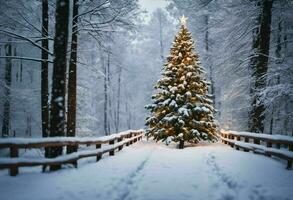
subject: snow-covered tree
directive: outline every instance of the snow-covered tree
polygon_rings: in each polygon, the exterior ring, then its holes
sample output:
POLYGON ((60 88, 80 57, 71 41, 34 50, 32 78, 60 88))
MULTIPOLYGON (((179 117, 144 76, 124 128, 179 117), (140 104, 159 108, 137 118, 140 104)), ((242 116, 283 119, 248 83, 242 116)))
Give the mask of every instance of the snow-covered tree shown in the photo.
POLYGON ((162 78, 158 81, 154 88, 158 90, 152 97, 154 101, 153 104, 147 105, 146 108, 150 110, 151 116, 147 118, 146 125, 149 127, 147 131, 148 136, 153 136, 155 140, 165 140, 168 138, 174 141, 180 141, 179 148, 184 148, 184 141, 196 143, 202 140, 214 141, 216 138, 217 124, 214 118, 215 109, 213 108, 213 104, 208 95, 208 87, 209 83, 204 80, 204 71, 200 64, 198 54, 194 52, 194 44, 191 35, 186 26, 186 19, 183 15, 181 19, 181 27, 179 32, 174 41, 173 46, 171 49, 171 54, 168 58, 168 62, 164 66, 164 70, 162 74, 162 78))

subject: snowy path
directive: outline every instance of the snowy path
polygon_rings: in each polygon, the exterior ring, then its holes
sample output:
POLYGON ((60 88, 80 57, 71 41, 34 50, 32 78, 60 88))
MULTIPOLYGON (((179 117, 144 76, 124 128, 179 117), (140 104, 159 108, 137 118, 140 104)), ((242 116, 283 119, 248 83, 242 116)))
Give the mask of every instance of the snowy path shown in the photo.
POLYGON ((285 170, 284 163, 255 154, 236 151, 226 146, 218 145, 187 148, 182 151, 151 142, 143 141, 125 149, 114 157, 106 157, 97 163, 93 162, 83 164, 77 169, 65 169, 57 172, 44 174, 26 169, 26 173, 21 173, 16 177, 10 177, 2 171, 0 175, 0 199, 22 200, 31 199, 40 200, 45 199, 76 200, 166 200, 235 200, 286 200, 293 199, 293 170, 285 170))

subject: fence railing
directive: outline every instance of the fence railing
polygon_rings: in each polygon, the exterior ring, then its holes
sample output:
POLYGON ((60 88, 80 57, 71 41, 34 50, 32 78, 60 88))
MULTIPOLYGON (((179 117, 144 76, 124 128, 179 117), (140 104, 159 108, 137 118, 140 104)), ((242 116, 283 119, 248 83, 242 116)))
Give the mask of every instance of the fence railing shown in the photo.
POLYGON ((22 167, 43 166, 43 171, 45 171, 47 166, 59 165, 66 164, 72 164, 77 168, 77 161, 82 158, 91 157, 96 157, 97 162, 101 159, 103 154, 107 153, 111 156, 115 156, 115 150, 121 151, 124 145, 128 146, 142 139, 144 132, 143 130, 138 130, 134 131, 128 131, 110 135, 111 136, 97 137, 88 137, 84 138, 78 137, 59 137, 37 138, 6 138, 0 139, 0 148, 10 148, 10 157, 0 158, 0 169, 10 169, 10 176, 16 176, 19 172, 18 168, 22 167), (69 154, 61 155, 57 157, 53 158, 31 158, 19 157, 19 149, 29 149, 34 148, 38 149, 52 147, 63 147, 65 146, 75 146, 77 151, 69 154), (86 145, 87 148, 78 148, 82 145, 86 145), (90 149, 91 145, 95 145, 94 148, 90 149))
POLYGON ((275 135, 261 134, 245 132, 227 131, 221 130, 220 134, 222 142, 229 145, 233 148, 235 147, 237 151, 238 150, 242 149, 246 152, 253 151, 251 152, 262 154, 270 157, 273 156, 287 161, 287 169, 292 168, 293 154, 293 137, 281 135, 275 135))

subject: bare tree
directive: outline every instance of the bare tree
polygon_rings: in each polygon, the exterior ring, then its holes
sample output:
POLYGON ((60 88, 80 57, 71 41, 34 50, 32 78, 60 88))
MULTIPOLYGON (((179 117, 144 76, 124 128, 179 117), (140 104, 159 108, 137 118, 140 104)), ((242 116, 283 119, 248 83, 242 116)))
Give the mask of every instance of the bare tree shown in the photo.
MULTIPOLYGON (((107 51, 107 64, 106 77, 107 81, 106 82, 106 86, 107 90, 106 91, 104 91, 108 93, 104 95, 107 95, 107 98, 104 98, 108 100, 106 102, 108 105, 108 110, 107 112, 109 117, 108 118, 112 117, 112 105, 110 93, 111 85, 110 71, 111 61, 111 53, 110 46, 107 51)), ((107 128, 108 130, 107 129, 108 134, 111 134, 111 120, 108 119, 107 122, 107 128)))
POLYGON ((262 0, 257 4, 261 7, 260 11, 261 11, 259 19, 259 32, 256 33, 256 45, 255 43, 256 51, 256 57, 255 64, 253 67, 253 74, 254 82, 252 106, 252 110, 250 116, 251 123, 249 124, 250 131, 255 132, 262 132, 264 131, 265 107, 264 103, 261 99, 260 92, 265 89, 266 85, 267 78, 268 64, 270 42, 271 28, 272 9, 273 1, 271 0, 262 0))
MULTIPOLYGON (((50 137, 59 136, 65 136, 65 100, 65 90, 66 74, 66 70, 67 62, 66 64, 67 50, 68 31, 69 11, 69 0, 56 0, 56 11, 54 47, 54 62, 53 66, 52 87, 52 94, 50 112, 50 137)), ((62 154, 62 147, 55 147, 50 150, 50 156, 55 157, 62 154)), ((58 169, 62 166, 58 165, 54 165, 49 169, 54 170, 58 169)))
POLYGON ((48 10, 48 0, 42 0, 42 52, 41 57, 42 61, 41 66, 41 92, 42 122, 42 136, 44 137, 48 137, 49 133, 49 103, 48 80, 48 52, 44 49, 49 49, 48 30, 49 21, 48 10))
POLYGON ((122 72, 122 68, 121 66, 117 66, 119 67, 118 76, 118 83, 116 84, 118 84, 117 88, 118 86, 117 93, 117 102, 116 113, 115 124, 115 128, 116 134, 119 130, 120 120, 120 114, 121 98, 121 80, 122 72))
MULTIPOLYGON (((72 28, 71 51, 69 64, 69 68, 68 89, 68 97, 67 124, 67 136, 75 137, 76 133, 76 98, 77 76, 77 56, 78 34, 78 0, 73 0, 73 13, 72 28)), ((70 153, 76 151, 76 147, 71 146, 67 146, 67 153, 70 153)))
POLYGON ((5 46, 5 53, 8 58, 6 58, 5 71, 4 91, 4 106, 3 113, 2 132, 2 137, 6 137, 9 136, 10 130, 10 102, 11 96, 10 98, 11 83, 12 77, 11 79, 12 71, 12 62, 9 56, 12 56, 12 47, 11 43, 7 43, 5 46))

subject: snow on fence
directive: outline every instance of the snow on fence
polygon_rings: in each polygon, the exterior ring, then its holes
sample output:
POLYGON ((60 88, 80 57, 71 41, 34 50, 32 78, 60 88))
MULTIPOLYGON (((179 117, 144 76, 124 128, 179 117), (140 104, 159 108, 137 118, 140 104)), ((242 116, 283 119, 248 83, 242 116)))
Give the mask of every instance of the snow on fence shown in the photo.
POLYGON ((272 135, 256 133, 244 132, 229 131, 221 130, 220 134, 222 142, 229 145, 237 150, 242 149, 246 152, 253 151, 251 152, 262 154, 270 157, 273 156, 283 159, 287 161, 287 169, 292 168, 293 154, 293 137, 280 135, 272 135))
POLYGON ((94 138, 92 137, 77 138, 79 137, 60 137, 38 138, 6 138, 0 139, 0 148, 10 148, 10 158, 0 158, 0 169, 4 169, 9 168, 11 176, 16 176, 18 173, 18 168, 20 167, 43 166, 43 171, 45 171, 47 166, 67 164, 72 164, 77 168, 77 160, 87 157, 92 157, 96 156, 96 160, 99 161, 102 157, 102 155, 108 152, 110 156, 115 156, 115 150, 118 149, 118 151, 122 150, 124 145, 128 146, 142 139, 144 132, 143 130, 139 130, 133 131, 131 130, 108 136, 94 138), (62 147, 65 146, 74 146, 77 148, 77 152, 75 152, 65 155, 61 155, 55 158, 19 158, 19 149, 41 148, 54 147, 62 147), (78 149, 79 145, 84 145, 88 146, 95 145, 95 149, 88 149, 84 150, 78 149))

